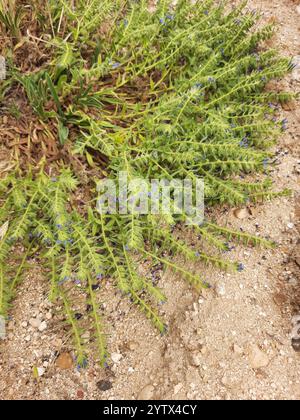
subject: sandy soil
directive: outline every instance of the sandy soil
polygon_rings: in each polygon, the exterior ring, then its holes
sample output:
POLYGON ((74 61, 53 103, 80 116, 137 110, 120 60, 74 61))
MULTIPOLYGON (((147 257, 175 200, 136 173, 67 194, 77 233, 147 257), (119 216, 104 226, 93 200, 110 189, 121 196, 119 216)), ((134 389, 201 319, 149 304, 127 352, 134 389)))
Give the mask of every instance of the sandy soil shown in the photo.
MULTIPOLYGON (((37 268, 25 279, 19 290, 8 328, 8 338, 0 344, 0 399, 250 399, 289 399, 300 400, 300 354, 295 352, 291 345, 291 317, 300 311, 300 270, 295 261, 299 262, 300 194, 299 175, 300 171, 299 134, 300 110, 293 106, 291 111, 282 110, 282 115, 289 119, 289 128, 277 148, 278 164, 273 174, 277 190, 288 187, 295 191, 294 197, 277 199, 271 202, 251 208, 248 216, 242 220, 235 217, 234 210, 225 209, 218 217, 231 227, 244 229, 259 235, 269 236, 280 244, 276 250, 256 250, 237 247, 230 255, 245 263, 246 270, 239 274, 226 274, 199 266, 199 271, 215 287, 199 296, 181 279, 167 272, 159 282, 169 299, 162 311, 169 324, 169 335, 160 337, 141 313, 125 300, 121 300, 108 288, 103 293, 109 344, 113 360, 112 367, 102 370, 91 360, 87 370, 78 370, 70 358, 72 346, 60 322, 55 308, 47 301, 47 284, 37 268), (40 330, 28 323, 34 317, 46 322, 40 330), (39 379, 35 379, 34 368, 38 369, 39 379)), ((278 30, 272 42, 287 56, 300 56, 300 0, 249 0, 249 6, 263 10, 265 22, 274 17, 278 23, 278 30)), ((296 71, 279 85, 283 88, 299 92, 300 76, 296 71)))

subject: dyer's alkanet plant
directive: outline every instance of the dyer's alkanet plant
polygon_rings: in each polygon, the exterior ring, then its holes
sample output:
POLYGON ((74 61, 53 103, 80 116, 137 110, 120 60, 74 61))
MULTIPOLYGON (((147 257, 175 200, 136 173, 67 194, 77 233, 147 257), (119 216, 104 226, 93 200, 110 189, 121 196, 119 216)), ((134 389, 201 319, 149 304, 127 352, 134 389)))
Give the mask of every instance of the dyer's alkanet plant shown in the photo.
POLYGON ((174 227, 185 222, 186 214, 165 217, 152 215, 107 215, 96 212, 96 182, 105 177, 116 179, 120 171, 126 171, 129 177, 147 179, 204 178, 206 206, 225 204, 238 206, 254 200, 274 197, 269 179, 255 182, 251 176, 267 172, 272 156, 268 150, 286 126, 286 121, 276 121, 277 105, 290 99, 290 94, 264 91, 268 81, 282 76, 293 67, 288 59, 278 57, 276 51, 262 48, 263 41, 272 36, 272 25, 254 30, 258 15, 245 7, 245 3, 231 10, 226 1, 200 0, 158 1, 156 6, 145 0, 36 0, 22 1, 0 0, 1 36, 4 40, 1 51, 7 62, 7 79, 1 82, 0 98, 2 119, 1 144, 13 156, 14 168, 2 175, 0 183, 0 224, 2 231, 0 242, 0 315, 8 316, 13 296, 31 256, 38 256, 48 278, 50 299, 59 301, 73 334, 78 363, 86 366, 86 344, 81 337, 88 317, 93 333, 91 341, 97 345, 99 362, 105 364, 107 353, 100 309, 101 285, 109 279, 118 290, 141 308, 163 334, 167 328, 155 307, 155 300, 159 303, 165 300, 164 294, 151 279, 140 276, 138 266, 142 260, 173 269, 198 289, 210 286, 200 275, 175 263, 171 256, 181 255, 190 260, 202 260, 223 269, 243 270, 242 264, 228 262, 222 254, 234 239, 250 245, 272 246, 272 242, 241 232, 235 232, 208 220, 200 226, 184 227, 202 240, 196 248, 174 236, 174 227), (80 290, 86 301, 86 314, 82 318, 75 311, 74 290, 80 290), (20 256, 20 262, 16 263, 16 254, 20 256))

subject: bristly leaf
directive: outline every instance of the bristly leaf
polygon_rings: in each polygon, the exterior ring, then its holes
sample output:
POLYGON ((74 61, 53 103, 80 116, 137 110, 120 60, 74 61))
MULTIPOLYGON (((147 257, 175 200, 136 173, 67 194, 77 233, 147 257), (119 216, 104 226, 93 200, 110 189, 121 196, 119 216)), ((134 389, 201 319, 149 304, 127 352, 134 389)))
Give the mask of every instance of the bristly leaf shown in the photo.
MULTIPOLYGON (((60 302, 66 322, 72 334, 79 367, 87 366, 87 350, 83 334, 85 327, 83 317, 90 321, 91 341, 96 345, 99 362, 105 367, 108 356, 100 300, 102 286, 110 283, 144 312, 162 334, 167 328, 154 305, 166 302, 166 297, 151 268, 158 264, 160 272, 167 269, 173 270, 198 290, 210 287, 193 269, 187 269, 182 260, 210 264, 222 269, 242 271, 242 264, 224 259, 223 253, 229 250, 228 241, 236 241, 246 245, 274 246, 273 242, 244 232, 237 232, 209 221, 184 229, 201 239, 191 246, 183 233, 181 240, 175 232, 175 226, 184 226, 190 215, 177 211, 174 188, 169 190, 174 212, 170 214, 105 214, 96 208, 95 183, 102 177, 117 182, 120 172, 126 172, 129 183, 135 179, 144 179, 143 187, 146 191, 153 181, 203 179, 206 206, 223 205, 245 206, 249 202, 285 195, 288 191, 274 192, 268 174, 273 162, 269 148, 287 127, 287 120, 277 121, 279 103, 290 100, 291 94, 263 91, 270 79, 279 78, 292 69, 290 60, 278 57, 276 50, 259 49, 259 44, 273 35, 273 25, 260 29, 255 29, 259 16, 246 10, 244 2, 231 11, 227 11, 226 1, 159 0, 155 10, 149 10, 149 2, 145 0, 77 0, 50 0, 45 8, 42 2, 32 2, 31 6, 16 10, 7 2, 0 1, 0 23, 3 33, 13 38, 4 43, 11 46, 12 67, 0 93, 2 102, 10 103, 13 93, 27 97, 26 113, 32 107, 36 119, 26 134, 26 141, 12 141, 14 153, 20 147, 20 160, 25 156, 32 159, 0 181, 0 315, 7 316, 17 286, 25 272, 27 259, 31 253, 38 254, 49 278, 49 299, 60 302), (14 44, 26 30, 29 41, 34 40, 40 52, 36 65, 27 58, 28 42, 14 44), (77 316, 75 294, 80 294, 86 305, 86 317, 77 316), (38 34, 28 32, 30 18, 38 16, 38 34), (21 264, 15 264, 15 250, 20 249, 21 264)), ((147 204, 151 202, 153 193, 148 191, 147 204)), ((116 209, 120 203, 113 197, 116 209)))

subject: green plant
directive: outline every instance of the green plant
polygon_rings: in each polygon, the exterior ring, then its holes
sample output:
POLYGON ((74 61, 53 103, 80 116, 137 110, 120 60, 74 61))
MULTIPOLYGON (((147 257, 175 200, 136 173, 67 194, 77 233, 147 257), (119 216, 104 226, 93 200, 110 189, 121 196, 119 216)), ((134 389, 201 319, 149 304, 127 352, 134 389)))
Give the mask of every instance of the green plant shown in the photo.
POLYGON ((0 22, 4 27, 4 28, 11 36, 17 40, 21 38, 20 25, 22 20, 22 16, 23 16, 21 7, 16 7, 16 0, 0 0, 0 22))
POLYGON ((107 215, 96 212, 96 191, 97 177, 116 179, 122 170, 130 177, 147 179, 203 178, 205 182, 205 199, 208 206, 219 204, 244 205, 250 200, 267 199, 282 193, 273 193, 270 181, 248 181, 247 175, 267 172, 272 160, 269 147, 286 127, 286 121, 276 121, 276 104, 289 99, 291 95, 284 93, 263 92, 268 80, 281 77, 293 67, 288 59, 278 57, 276 51, 259 49, 259 43, 272 35, 272 26, 252 31, 259 16, 246 10, 244 3, 226 14, 225 1, 220 5, 211 0, 198 1, 193 5, 189 0, 179 0, 175 7, 170 0, 159 1, 155 12, 149 12, 147 1, 108 0, 72 1, 49 1, 49 8, 36 10, 44 33, 33 37, 51 56, 51 60, 35 73, 23 75, 15 68, 12 72, 12 81, 23 87, 29 102, 40 119, 57 126, 57 141, 60 145, 63 159, 55 163, 40 162, 38 171, 28 170, 26 175, 16 171, 2 181, 0 186, 1 198, 0 223, 4 224, 9 218, 9 229, 0 244, 0 314, 6 314, 16 286, 20 280, 27 254, 13 275, 8 260, 12 248, 21 242, 29 253, 38 251, 47 263, 51 299, 60 299, 73 335, 79 364, 85 365, 86 355, 80 322, 75 316, 71 292, 77 282, 86 298, 100 361, 104 365, 107 355, 96 290, 104 278, 111 277, 116 288, 138 305, 163 334, 166 328, 150 298, 162 303, 165 299, 163 293, 152 281, 140 276, 137 267, 140 261, 146 258, 176 271, 198 289, 210 286, 204 279, 173 261, 172 255, 180 255, 189 260, 201 260, 222 269, 243 270, 242 264, 228 262, 221 253, 229 249, 228 241, 236 240, 249 245, 273 246, 272 242, 245 233, 232 231, 208 220, 201 226, 186 227, 202 238, 201 246, 193 247, 173 235, 174 226, 187 221, 188 215, 161 216, 149 215, 107 215), (74 193, 82 190, 88 191, 90 199, 82 210, 73 199, 74 193), (79 172, 73 164, 74 156, 83 162, 79 172), (215 255, 206 250, 205 242, 216 249, 215 255), (51 16, 47 27, 46 13, 51 16), (96 179, 89 179, 91 172, 96 179))

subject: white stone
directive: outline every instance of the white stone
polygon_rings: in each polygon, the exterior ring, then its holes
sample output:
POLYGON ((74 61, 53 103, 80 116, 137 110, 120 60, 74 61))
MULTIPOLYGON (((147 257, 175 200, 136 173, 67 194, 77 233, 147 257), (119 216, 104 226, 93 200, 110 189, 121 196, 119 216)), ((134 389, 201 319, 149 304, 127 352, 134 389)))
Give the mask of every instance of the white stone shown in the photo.
POLYGON ((267 355, 256 345, 252 345, 249 350, 249 361, 250 365, 253 369, 257 369, 267 367, 269 364, 269 359, 267 355))
POLYGON ((222 297, 225 296, 226 292, 225 285, 223 284, 219 284, 216 289, 216 291, 218 295, 218 296, 222 297))
POLYGON ((112 353, 111 356, 112 361, 117 364, 120 363, 121 360, 123 356, 121 355, 123 354, 117 353, 112 353))
POLYGON ((44 332, 47 328, 47 324, 44 320, 40 325, 38 329, 40 332, 44 332))
POLYGON ((46 315, 46 319, 49 320, 53 319, 52 318, 52 313, 50 312, 49 311, 46 315))
POLYGON ((236 344, 234 344, 233 349, 234 353, 239 354, 237 355, 242 355, 243 353, 243 349, 241 347, 236 344))
POLYGON ((181 390, 183 386, 180 382, 179 384, 175 385, 174 390, 174 395, 177 395, 181 390))
POLYGON ((300 81, 300 56, 298 55, 299 56, 295 56, 292 61, 293 63, 296 67, 293 69, 292 74, 292 78, 297 81, 300 81))
POLYGON ((292 325, 295 326, 299 324, 300 324, 300 315, 295 315, 292 319, 292 325))
POLYGON ((37 368, 38 376, 41 377, 45 374, 45 369, 43 367, 39 367, 37 368))
POLYGON ((38 328, 37 329, 39 328, 41 324, 41 320, 38 318, 33 318, 29 320, 29 324, 34 328, 38 328))
POLYGON ((192 362, 193 366, 199 367, 201 364, 201 356, 200 358, 199 354, 195 353, 192 356, 192 362))
POLYGON ((4 57, 0 55, 0 80, 4 80, 6 77, 6 62, 4 57))

